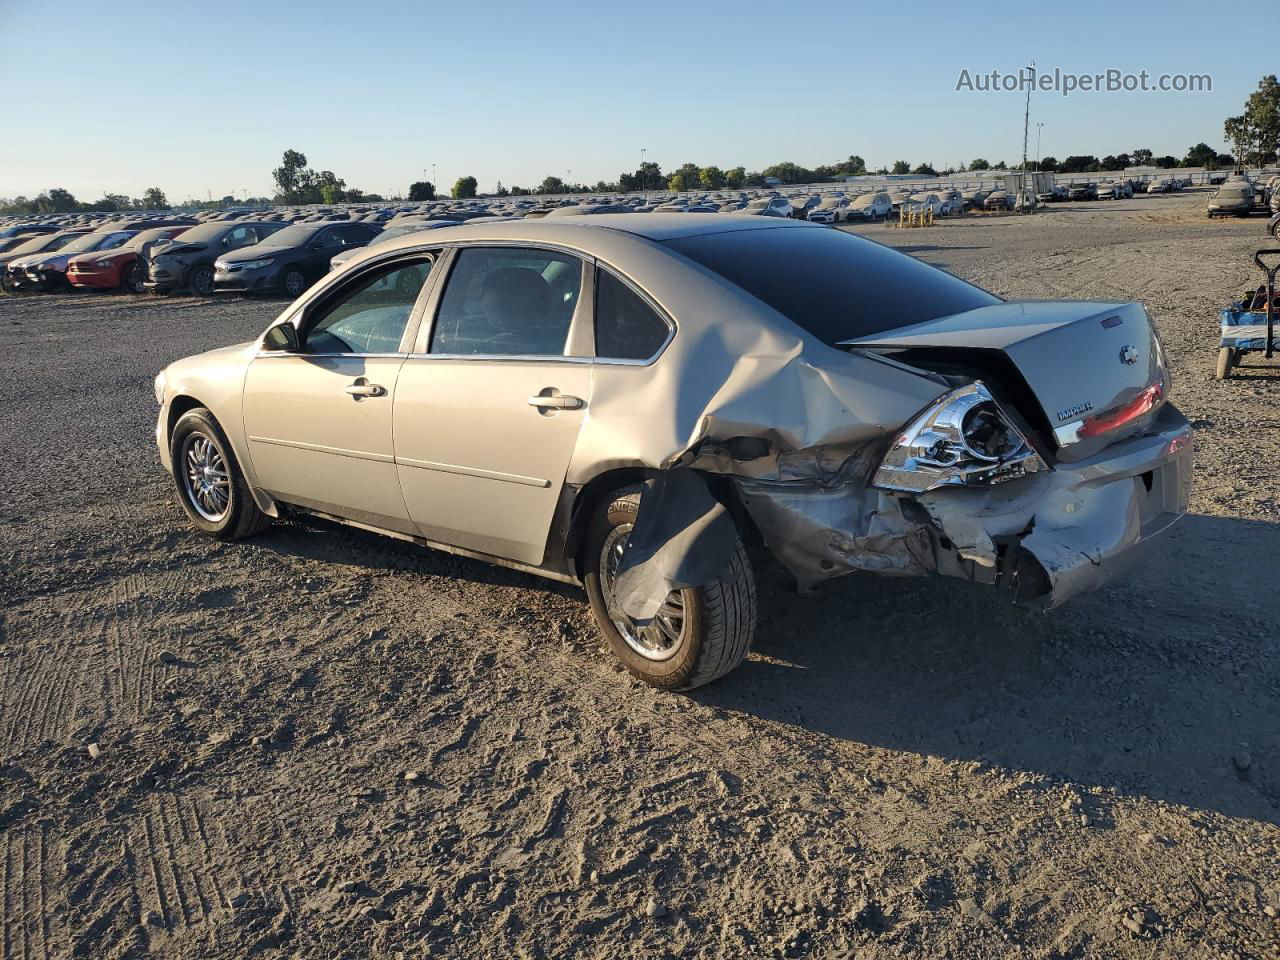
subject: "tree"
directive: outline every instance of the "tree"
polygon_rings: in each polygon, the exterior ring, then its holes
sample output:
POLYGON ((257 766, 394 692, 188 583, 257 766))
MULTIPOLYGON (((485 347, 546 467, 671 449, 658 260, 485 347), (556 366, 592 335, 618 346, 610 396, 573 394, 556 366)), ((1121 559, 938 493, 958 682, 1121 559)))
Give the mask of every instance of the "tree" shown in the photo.
POLYGON ((1091 155, 1072 155, 1063 160, 1058 166, 1058 170, 1064 173, 1074 173, 1083 172, 1090 166, 1097 166, 1097 158, 1091 155))
POLYGON ((1178 164, 1177 158, 1167 155, 1156 158, 1156 165, 1163 169, 1168 169, 1176 167, 1178 164))
POLYGON ((992 169, 1002 171, 1007 170, 1007 165, 1005 161, 1001 160, 994 164, 992 169))
POLYGON ((765 185, 765 179, 763 173, 752 171, 746 173, 743 179, 743 186, 750 187, 760 187, 765 185))
POLYGON ((912 171, 913 174, 924 176, 938 176, 937 172, 931 165, 925 164, 921 164, 912 171))
POLYGON ((894 161, 891 172, 896 175, 908 174, 910 171, 910 166, 908 162, 903 160, 894 161))
POLYGON ((1153 163, 1154 155, 1150 149, 1143 148, 1133 150, 1131 155, 1133 165, 1138 166, 1148 166, 1153 163))
POLYGON ((854 176, 866 174, 866 168, 864 159, 857 155, 850 155, 846 160, 836 164, 836 174, 842 176, 854 176))
POLYGON ((477 179, 473 176, 465 176, 459 178, 455 183, 451 192, 452 197, 456 199, 476 198, 477 190, 477 179))
POLYGON ((725 185, 731 189, 738 189, 742 187, 746 180, 747 175, 744 167, 738 166, 731 169, 725 172, 725 185))
POLYGON ((788 184, 813 182, 816 178, 815 172, 790 161, 785 161, 766 168, 761 172, 765 178, 772 177, 788 184))
POLYGON ((278 195, 284 203, 294 203, 301 202, 297 199, 300 190, 304 184, 304 175, 306 171, 307 159, 305 155, 292 149, 286 149, 282 156, 282 165, 273 171, 273 177, 278 189, 278 195))
POLYGON ((142 202, 144 208, 150 210, 165 210, 170 209, 170 205, 164 193, 157 187, 150 187, 143 193, 142 202))
POLYGON ((1103 158, 1100 162, 1100 166, 1102 170, 1111 171, 1122 170, 1129 166, 1131 159, 1128 154, 1114 155, 1116 156, 1109 155, 1103 158))
POLYGON ((969 170, 974 171, 985 171, 990 169, 990 164, 985 158, 975 158, 969 165, 969 170))
POLYGON ((1043 171, 1056 171, 1058 168, 1058 162, 1054 156, 1046 156, 1039 161, 1039 169, 1043 171))
POLYGON ((549 194, 565 192, 565 183, 557 176, 552 175, 545 177, 541 184, 535 191, 539 194, 549 194))
MULTIPOLYGON (((319 194, 319 202, 326 204, 333 204, 343 202, 345 198, 345 181, 338 177, 331 171, 325 170, 314 176, 314 190, 319 194)), ((315 202, 313 199, 308 202, 315 202)))
POLYGON ((1228 133, 1228 138, 1246 148, 1243 158, 1249 165, 1260 165, 1274 162, 1280 150, 1280 80, 1274 74, 1263 76, 1256 91, 1247 99, 1241 119, 1240 137, 1237 141, 1228 133))
POLYGON ((424 201, 436 199, 436 193, 434 185, 428 181, 418 181, 410 184, 408 195, 408 199, 412 201, 424 201))
POLYGON ((704 189, 711 190, 716 190, 724 188, 726 184, 726 177, 723 171, 719 168, 715 166, 703 167, 699 172, 699 182, 704 189))
POLYGON ((1189 149, 1182 162, 1182 166, 1189 167, 1214 167, 1218 153, 1204 142, 1200 142, 1189 149))

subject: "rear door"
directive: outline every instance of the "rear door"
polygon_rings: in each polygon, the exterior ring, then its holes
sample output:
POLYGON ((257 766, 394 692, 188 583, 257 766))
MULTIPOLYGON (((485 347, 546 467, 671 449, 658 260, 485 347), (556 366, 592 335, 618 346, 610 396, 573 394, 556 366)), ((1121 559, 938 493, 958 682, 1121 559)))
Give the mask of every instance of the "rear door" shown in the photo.
POLYGON ((414 354, 406 359, 397 384, 394 417, 396 463, 409 514, 421 535, 431 540, 530 564, 542 563, 552 519, 577 438, 590 401, 592 374, 589 350, 575 350, 588 308, 579 305, 589 267, 575 256, 558 250, 515 246, 465 246, 457 249, 430 328, 423 331, 414 354))

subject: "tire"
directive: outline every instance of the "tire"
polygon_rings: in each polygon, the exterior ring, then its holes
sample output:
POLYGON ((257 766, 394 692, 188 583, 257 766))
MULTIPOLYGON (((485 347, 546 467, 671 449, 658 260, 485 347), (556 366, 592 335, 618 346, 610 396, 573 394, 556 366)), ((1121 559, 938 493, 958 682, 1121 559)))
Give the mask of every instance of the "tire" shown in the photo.
POLYGON ((1278 241, 1280 241, 1280 221, 1276 221, 1278 222, 1272 227, 1272 234, 1274 238, 1278 241))
POLYGON ((1216 370, 1215 375, 1217 380, 1224 380, 1231 378, 1231 372, 1236 363, 1237 357, 1237 352, 1234 348, 1226 347, 1220 347, 1218 355, 1216 370))
POLYGON ((214 287, 213 280, 214 272, 212 266, 208 264, 199 264, 192 268, 188 280, 188 285, 192 292, 199 296, 210 296, 213 292, 214 287))
POLYGON ((632 627, 634 640, 630 643, 611 618, 605 594, 611 577, 608 572, 609 556, 621 548, 637 514, 640 497, 638 485, 621 490, 600 505, 590 523, 583 550, 584 585, 598 626, 616 656, 631 675, 660 690, 690 690, 721 678, 746 658, 757 623, 756 585, 748 556, 741 540, 734 540, 731 578, 705 586, 674 591, 663 608, 677 603, 681 609, 677 638, 671 639, 673 613, 661 614, 645 628, 632 627), (654 637, 672 646, 646 655, 638 650, 654 637))
POLYGON ((141 260, 135 260, 122 271, 120 291, 125 293, 138 295, 146 291, 143 285, 146 273, 141 269, 141 260))
POLYGON ((285 296, 294 299, 307 289, 308 285, 304 274, 300 268, 291 266, 285 269, 281 276, 280 285, 285 296))
POLYGON ((230 443, 210 411, 201 407, 187 411, 179 418, 172 431, 170 448, 177 499, 196 529, 212 538, 225 541, 245 539, 259 533, 271 524, 271 518, 260 510, 251 495, 230 443), (201 474, 189 473, 189 469, 201 470, 210 487, 201 484, 201 474), (205 492, 204 496, 197 494, 197 485, 205 492), (220 498, 216 490, 224 491, 220 498))

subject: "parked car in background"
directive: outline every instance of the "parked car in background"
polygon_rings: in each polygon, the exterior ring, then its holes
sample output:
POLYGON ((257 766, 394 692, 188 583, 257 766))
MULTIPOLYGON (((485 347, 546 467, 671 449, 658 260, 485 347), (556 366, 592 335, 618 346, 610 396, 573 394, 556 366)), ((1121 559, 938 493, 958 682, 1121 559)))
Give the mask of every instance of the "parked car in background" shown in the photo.
POLYGON ((219 221, 205 223, 189 229, 175 242, 155 251, 148 263, 144 288, 158 292, 169 292, 188 289, 201 297, 213 293, 214 263, 218 257, 235 250, 254 245, 286 227, 284 222, 259 220, 219 221))
POLYGON ((967 209, 982 209, 989 192, 982 189, 972 189, 963 191, 962 196, 967 209))
POLYGON ((323 221, 315 223, 297 223, 273 233, 257 244, 220 255, 214 264, 213 290, 220 293, 261 293, 278 292, 293 299, 329 271, 331 259, 345 250, 365 246, 381 231, 373 224, 323 221))
POLYGON ((47 292, 68 287, 67 270, 70 260, 78 254, 87 253, 97 254, 120 247, 136 234, 133 230, 108 230, 84 234, 74 239, 58 250, 20 258, 11 262, 9 269, 10 281, 16 290, 47 292))
POLYGON ((776 196, 774 197, 763 197, 752 200, 744 208, 737 212, 746 215, 792 218, 792 204, 787 198, 776 196))
MULTIPOLYGON (((448 220, 425 220, 423 221, 401 221, 388 227, 371 240, 367 246, 374 247, 410 234, 428 230, 459 226, 456 221, 448 220)), ((364 248, 358 247, 347 247, 330 259, 330 270, 337 270, 364 248)))
POLYGON ((148 258, 153 249, 190 229, 186 224, 145 230, 135 234, 120 248, 94 253, 77 254, 69 261, 66 272, 67 281, 75 288, 102 290, 120 289, 132 293, 144 293, 148 258))
POLYGON ((984 201, 983 206, 984 210, 994 210, 1009 209, 1011 202, 1010 195, 1003 190, 996 190, 988 194, 984 201))
POLYGON ((817 223, 834 224, 844 222, 847 218, 850 201, 841 195, 823 198, 819 204, 808 212, 807 220, 817 223))
POLYGON ((1096 199, 1101 200, 1109 200, 1120 199, 1123 195, 1122 191, 1119 184, 1111 181, 1105 181, 1097 184, 1096 189, 1097 195, 1096 199))
POLYGON ((1169 192, 1170 188, 1170 184, 1168 180, 1163 179, 1161 180, 1154 180, 1148 183, 1145 190, 1146 194, 1151 195, 1169 192))
POLYGON ((1069 188, 1068 199, 1072 201, 1092 201, 1098 199, 1098 189, 1096 185, 1091 183, 1073 183, 1069 188))
POLYGON ((1238 216, 1248 216, 1253 212, 1255 205, 1255 192, 1252 184, 1242 179, 1230 179, 1221 186, 1207 202, 1207 214, 1210 219, 1223 215, 1238 216))
POLYGON ((29 257, 59 250, 79 237, 89 233, 88 228, 76 228, 31 237, 21 244, 0 255, 0 287, 6 292, 12 292, 17 289, 17 279, 20 271, 14 271, 11 275, 11 268, 15 261, 24 260, 29 257))
POLYGON ((756 627, 755 581, 747 542, 757 543, 804 587, 850 573, 954 577, 1041 607, 1056 606, 1159 559, 1160 537, 1187 511, 1193 468, 1190 424, 1169 401, 1165 355, 1149 315, 1140 302, 1008 301, 878 243, 813 224, 696 216, 625 214, 573 220, 512 221, 409 236, 365 252, 298 299, 256 340, 177 360, 155 378, 157 449, 179 505, 197 532, 223 542, 263 532, 277 516, 309 513, 584 587, 602 638, 631 674, 660 689, 688 689, 713 681, 745 660, 756 627))
POLYGON ((876 221, 890 216, 893 210, 893 203, 888 193, 883 191, 859 195, 851 200, 846 211, 846 220, 855 220, 876 221))

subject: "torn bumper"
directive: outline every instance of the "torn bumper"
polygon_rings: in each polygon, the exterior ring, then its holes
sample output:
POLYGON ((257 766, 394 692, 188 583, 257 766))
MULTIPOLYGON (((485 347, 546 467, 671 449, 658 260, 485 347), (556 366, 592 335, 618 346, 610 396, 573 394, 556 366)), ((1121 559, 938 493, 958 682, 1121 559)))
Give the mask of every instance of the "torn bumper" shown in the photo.
POLYGON ((1172 405, 1165 404, 1148 434, 1115 443, 1093 458, 990 487, 941 489, 915 496, 890 494, 854 480, 839 486, 740 479, 736 481, 744 503, 771 550, 805 588, 821 580, 856 570, 902 575, 937 573, 1008 588, 1016 600, 1039 600, 1051 607, 1111 581, 1139 565, 1156 539, 1187 511, 1192 470, 1191 432, 1188 423, 1172 405))

